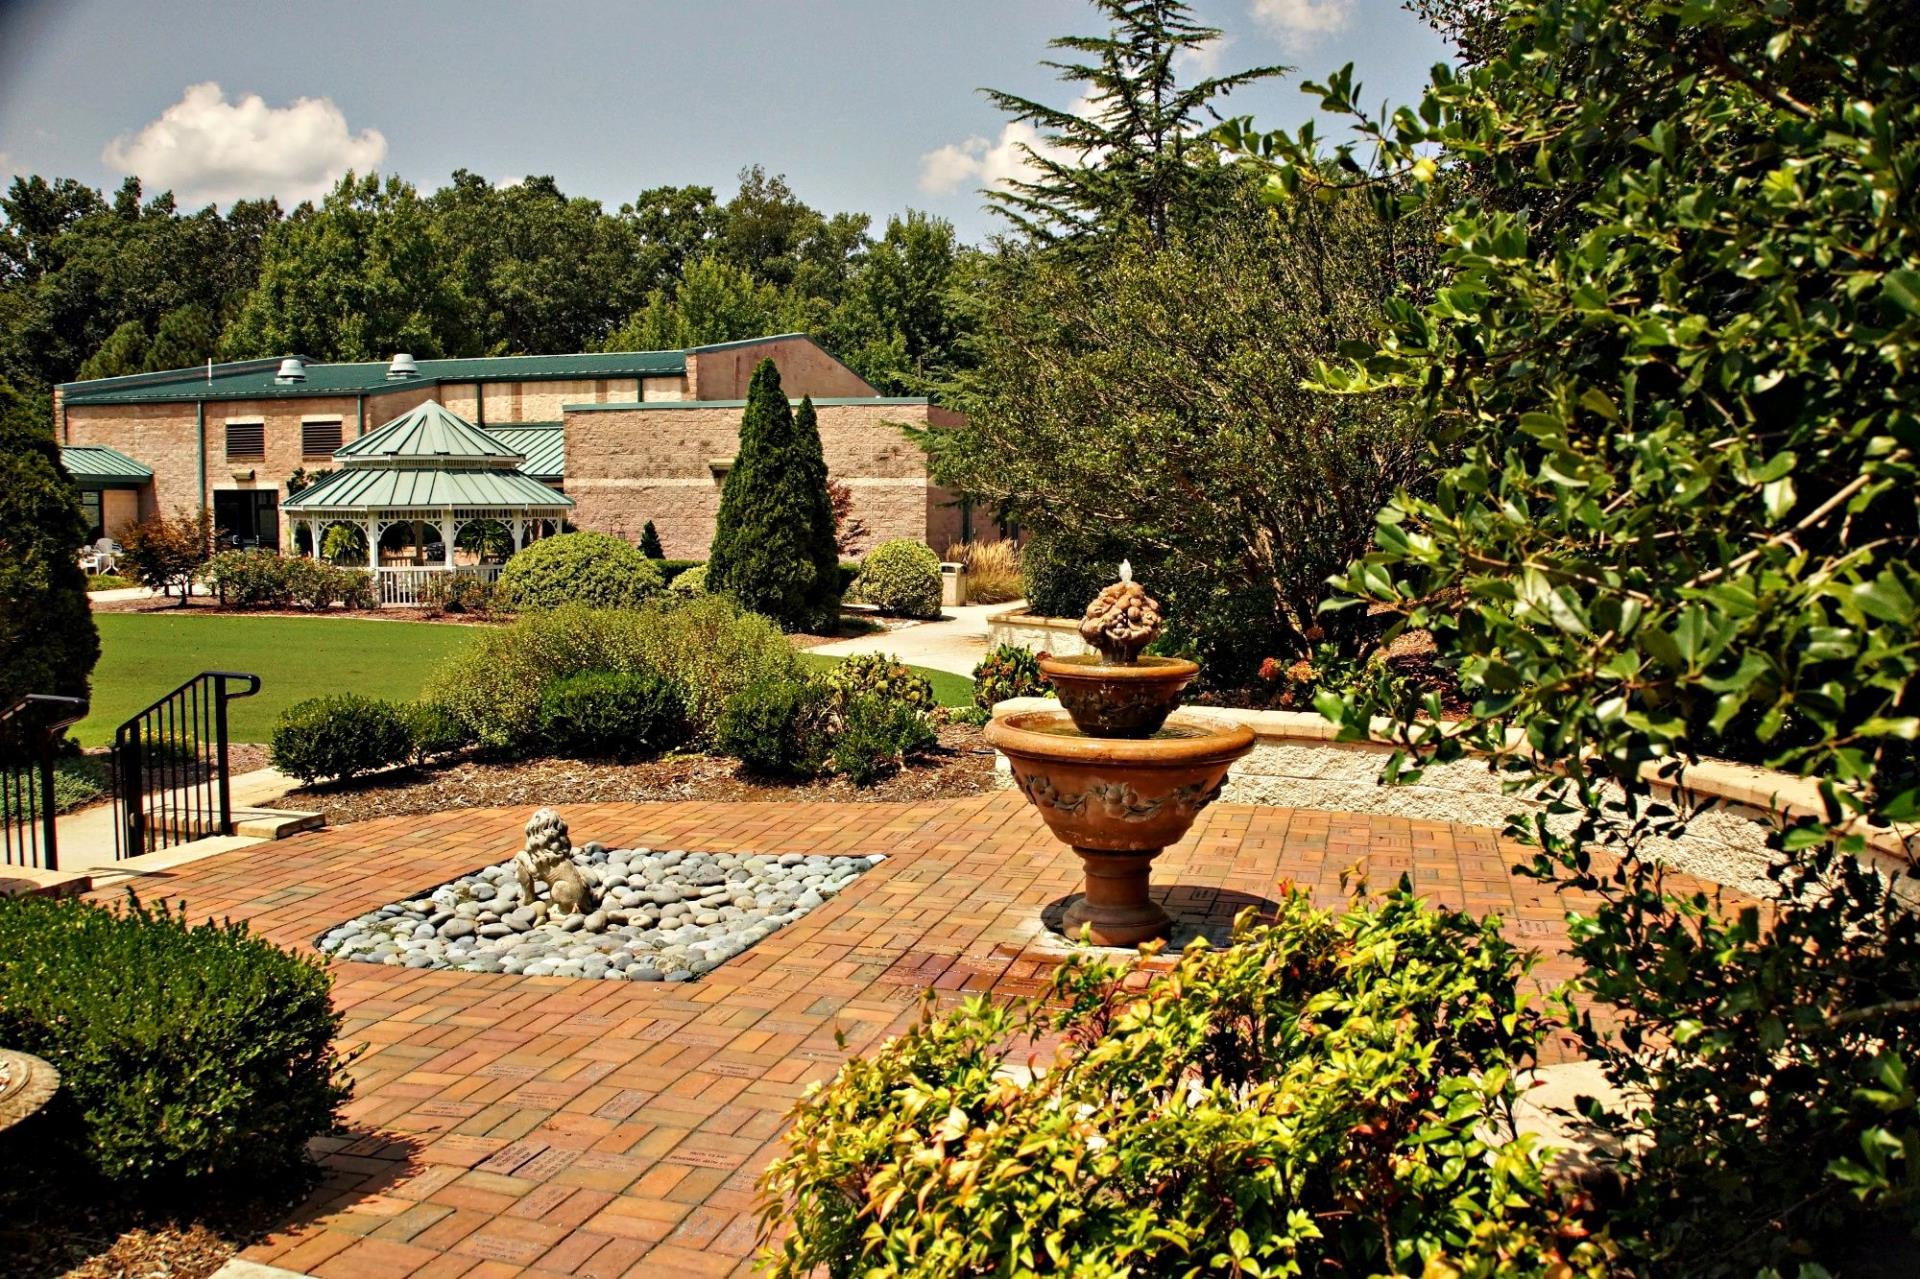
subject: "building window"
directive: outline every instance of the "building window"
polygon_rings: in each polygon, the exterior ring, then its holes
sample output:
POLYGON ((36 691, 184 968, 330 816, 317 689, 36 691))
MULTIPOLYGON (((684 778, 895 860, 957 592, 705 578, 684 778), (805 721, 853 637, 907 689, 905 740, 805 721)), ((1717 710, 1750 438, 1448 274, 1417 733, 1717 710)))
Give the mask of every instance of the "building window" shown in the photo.
POLYGON ((228 459, 264 459, 264 422, 255 421, 251 422, 227 422, 226 427, 226 441, 225 452, 228 459))
POLYGON ((320 457, 329 456, 342 445, 342 420, 337 418, 325 420, 303 420, 302 425, 302 457, 320 457))
POLYGON ((258 547, 277 550, 279 546, 279 528, 276 492, 266 490, 216 490, 213 494, 213 509, 217 540, 223 545, 245 549, 258 547))
POLYGON ((92 543, 104 536, 102 507, 103 501, 102 491, 96 489, 82 489, 80 493, 81 501, 89 529, 87 540, 92 543))

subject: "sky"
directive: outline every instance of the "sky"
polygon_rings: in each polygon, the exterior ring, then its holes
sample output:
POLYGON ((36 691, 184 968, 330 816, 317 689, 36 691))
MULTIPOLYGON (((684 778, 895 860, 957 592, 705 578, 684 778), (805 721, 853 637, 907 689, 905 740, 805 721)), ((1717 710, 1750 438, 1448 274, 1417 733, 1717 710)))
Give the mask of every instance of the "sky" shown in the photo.
MULTIPOLYGON (((546 0, 304 0, 0 0, 0 182, 20 173, 75 177, 109 191, 131 172, 152 192, 172 188, 184 206, 273 194, 286 205, 321 194, 346 170, 396 172, 428 190, 462 167, 501 183, 538 173, 612 208, 654 185, 704 184, 728 196, 742 167, 759 162, 817 208, 885 216, 912 207, 948 217, 970 241, 995 229, 979 190, 1017 170, 1022 126, 1011 126, 977 91, 987 85, 1063 106, 1078 94, 1039 65, 1050 37, 1100 29, 1086 0, 546 0)), ((1410 102, 1445 49, 1397 0, 1194 0, 1197 16, 1226 33, 1193 73, 1282 62, 1296 74, 1232 95, 1226 108, 1269 127, 1296 127, 1315 110, 1298 86, 1352 61, 1370 102, 1410 102)))

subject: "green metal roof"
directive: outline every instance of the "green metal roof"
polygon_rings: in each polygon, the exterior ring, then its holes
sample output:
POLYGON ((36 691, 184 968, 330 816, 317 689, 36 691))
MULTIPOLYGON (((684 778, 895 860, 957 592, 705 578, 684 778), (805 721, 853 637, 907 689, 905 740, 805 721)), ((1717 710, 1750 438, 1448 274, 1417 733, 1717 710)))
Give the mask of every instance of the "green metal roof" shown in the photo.
POLYGON ((519 468, 521 472, 543 480, 560 480, 564 478, 564 431, 560 423, 519 423, 484 428, 488 433, 510 450, 524 456, 525 460, 519 468))
POLYGON ((305 380, 284 385, 276 380, 279 358, 213 365, 210 375, 205 367, 66 383, 60 389, 67 405, 289 398, 334 395, 376 394, 412 386, 465 382, 526 381, 685 375, 687 351, 658 351, 418 360, 418 377, 390 379, 388 361, 356 363, 305 363, 305 380))
POLYGON ((483 466, 518 467, 524 456, 488 432, 472 424, 434 400, 427 400, 377 429, 338 448, 332 457, 350 467, 374 466, 397 460, 463 461, 483 466))
POLYGON ((137 485, 153 479, 153 471, 145 465, 110 447, 102 445, 61 446, 62 463, 76 483, 102 485, 137 485))
POLYGON ((573 501, 530 476, 511 470, 484 470, 406 467, 398 468, 359 467, 340 470, 284 501, 286 511, 368 511, 385 508, 436 508, 459 507, 559 510, 573 507, 573 501))

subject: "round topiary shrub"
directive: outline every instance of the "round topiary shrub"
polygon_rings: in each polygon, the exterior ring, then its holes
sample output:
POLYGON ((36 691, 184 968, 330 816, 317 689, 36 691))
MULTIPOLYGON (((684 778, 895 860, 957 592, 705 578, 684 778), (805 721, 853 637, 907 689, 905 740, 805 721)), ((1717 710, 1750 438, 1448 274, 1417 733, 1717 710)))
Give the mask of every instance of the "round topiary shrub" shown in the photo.
POLYGON ((1040 669, 1035 654, 1026 648, 1016 645, 1002 644, 989 651, 973 671, 975 706, 988 710, 1001 701, 1022 697, 1051 696, 1051 685, 1040 669))
POLYGON ((596 532, 575 532, 544 539, 515 554, 502 569, 495 591, 506 607, 522 610, 551 609, 574 603, 604 609, 636 608, 663 587, 659 566, 633 546, 616 537, 596 532))
POLYGON ((751 772, 769 776, 812 777, 821 771, 832 748, 834 693, 822 680, 762 680, 739 691, 727 702, 720 719, 715 745, 718 752, 738 759, 751 772))
POLYGON ((47 1134, 100 1177, 123 1186, 167 1185, 281 1175, 306 1161, 308 1141, 330 1130, 351 1089, 333 1043, 342 1021, 330 1003, 330 976, 321 962, 278 949, 236 922, 189 926, 184 915, 132 901, 124 912, 70 898, 0 897, 0 1043, 42 1056, 60 1071, 62 1088, 50 1104, 47 1134))
POLYGON ((631 758, 655 754, 680 744, 687 736, 685 708, 676 690, 667 680, 652 674, 616 671, 589 671, 556 681, 542 691, 540 715, 541 739, 553 754, 586 758, 631 758))
POLYGON ((911 539, 898 539, 877 545, 863 560, 856 588, 860 596, 886 614, 914 618, 936 618, 940 615, 941 597, 940 562, 931 549, 911 539))
POLYGON ((920 712, 932 711, 936 704, 931 682, 892 655, 874 653, 851 656, 836 664, 826 675, 826 681, 842 706, 861 696, 870 696, 907 705, 920 712))
POLYGON ((310 784, 320 778, 348 779, 357 775, 410 761, 414 750, 409 710, 393 702, 351 694, 313 698, 297 703, 282 714, 274 731, 269 753, 273 766, 310 784))
POLYGON ((898 769, 911 757, 937 744, 937 733, 927 716, 907 703, 872 694, 862 694, 845 703, 829 757, 834 771, 861 787, 872 785, 898 769))
POLYGON ((669 584, 668 590, 673 596, 689 598, 707 594, 707 570, 705 565, 698 565, 676 575, 669 584))

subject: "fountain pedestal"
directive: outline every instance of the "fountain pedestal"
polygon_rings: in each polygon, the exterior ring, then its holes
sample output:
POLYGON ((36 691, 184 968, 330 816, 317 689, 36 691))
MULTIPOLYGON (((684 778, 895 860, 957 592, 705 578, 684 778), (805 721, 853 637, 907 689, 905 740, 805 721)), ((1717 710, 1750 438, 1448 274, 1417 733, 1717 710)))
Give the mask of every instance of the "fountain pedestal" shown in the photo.
POLYGON ((1170 934, 1171 916, 1150 897, 1151 864, 1163 849, 1116 852, 1074 847, 1083 862, 1084 892, 1067 907, 1064 915, 1065 933, 1078 938, 1084 931, 1095 944, 1112 947, 1129 947, 1170 934))

